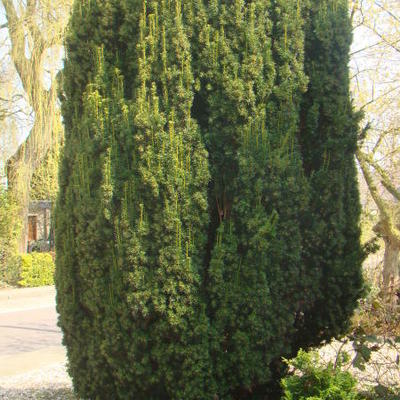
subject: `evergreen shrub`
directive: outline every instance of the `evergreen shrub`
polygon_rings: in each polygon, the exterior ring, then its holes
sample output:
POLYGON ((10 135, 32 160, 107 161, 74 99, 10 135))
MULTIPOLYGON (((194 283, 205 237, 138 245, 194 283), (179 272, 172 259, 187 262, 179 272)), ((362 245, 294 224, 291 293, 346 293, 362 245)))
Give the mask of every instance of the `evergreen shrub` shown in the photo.
POLYGON ((359 238, 359 205, 354 158, 358 117, 351 106, 347 65, 351 34, 346 0, 233 0, 76 0, 66 39, 67 56, 63 73, 62 108, 65 133, 56 210, 56 269, 57 305, 74 387, 81 398, 154 400, 263 399, 277 391, 284 367, 281 359, 345 331, 362 290, 361 270, 362 254, 359 238))
POLYGON ((322 366, 319 362, 319 358, 316 352, 307 352, 300 350, 297 357, 287 362, 291 369, 291 374, 282 380, 282 385, 284 392, 282 400, 363 400, 356 387, 357 381, 349 372, 341 370, 341 364, 340 360, 335 366, 331 362, 326 366, 322 366))

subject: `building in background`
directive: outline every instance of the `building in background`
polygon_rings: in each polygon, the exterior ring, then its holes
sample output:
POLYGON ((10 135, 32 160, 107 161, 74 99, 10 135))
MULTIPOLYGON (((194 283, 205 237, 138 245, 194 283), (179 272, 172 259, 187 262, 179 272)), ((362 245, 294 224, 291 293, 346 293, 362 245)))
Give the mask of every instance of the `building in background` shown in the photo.
POLYGON ((28 228, 28 239, 27 252, 29 253, 33 251, 51 251, 54 247, 54 238, 51 220, 52 216, 52 202, 48 200, 41 200, 37 201, 31 201, 29 205, 27 230, 28 228))

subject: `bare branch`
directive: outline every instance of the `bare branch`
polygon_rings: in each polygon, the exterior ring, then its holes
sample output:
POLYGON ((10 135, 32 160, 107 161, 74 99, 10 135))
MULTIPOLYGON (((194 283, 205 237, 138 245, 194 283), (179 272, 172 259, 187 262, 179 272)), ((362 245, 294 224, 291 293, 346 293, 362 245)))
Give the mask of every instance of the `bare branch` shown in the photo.
POLYGON ((400 89, 400 84, 396 86, 385 92, 379 96, 375 98, 373 93, 372 98, 372 99, 359 108, 362 110, 369 105, 383 98, 393 92, 399 89, 400 89))
POLYGON ((371 124, 372 123, 368 122, 361 131, 358 136, 358 142, 362 143, 365 139, 369 130, 370 130, 371 124))
POLYGON ((11 54, 16 70, 20 77, 25 90, 29 94, 31 86, 30 79, 30 69, 29 61, 25 55, 25 37, 22 24, 21 24, 12 0, 2 0, 9 26, 9 34, 12 46, 11 54))
POLYGON ((378 32, 376 28, 368 25, 364 24, 364 26, 374 32, 374 34, 378 36, 383 42, 397 52, 400 52, 400 48, 395 45, 398 43, 400 42, 398 41, 392 42, 385 37, 385 36, 378 32))
POLYGON ((378 139, 373 148, 371 152, 373 154, 375 154, 384 139, 388 133, 388 131, 384 131, 379 135, 378 139))
POLYGON ((376 1, 373 3, 378 7, 384 11, 396 21, 400 23, 400 18, 398 17, 389 10, 384 7, 383 5, 376 1))
MULTIPOLYGON (((378 46, 384 43, 384 41, 382 40, 380 41, 375 43, 354 51, 355 52, 351 52, 350 55, 351 57, 357 54, 370 49, 374 47, 378 46)), ((399 40, 394 43, 399 43, 400 41, 400 40, 399 40)))
POLYGON ((370 155, 363 155, 365 159, 366 162, 376 170, 380 177, 380 182, 397 201, 400 201, 400 191, 394 187, 389 176, 385 170, 377 163, 376 163, 370 155))
POLYGON ((353 26, 353 22, 355 14, 358 9, 358 2, 357 0, 353 0, 353 4, 351 10, 350 16, 350 20, 353 26))

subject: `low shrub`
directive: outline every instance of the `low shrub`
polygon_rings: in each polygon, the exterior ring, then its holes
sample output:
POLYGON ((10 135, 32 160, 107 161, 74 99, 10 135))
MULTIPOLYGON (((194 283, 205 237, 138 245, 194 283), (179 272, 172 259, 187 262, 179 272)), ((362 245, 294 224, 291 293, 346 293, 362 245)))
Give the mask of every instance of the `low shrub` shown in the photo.
POLYGON ((360 400, 364 398, 358 393, 356 386, 357 381, 350 373, 341 370, 341 363, 347 361, 339 359, 335 365, 331 363, 326 366, 322 366, 319 362, 319 355, 315 352, 307 352, 300 350, 296 358, 286 361, 290 368, 291 374, 282 380, 282 385, 284 392, 282 400, 360 400))
POLYGON ((40 253, 32 252, 34 253, 21 255, 21 268, 19 285, 25 287, 34 287, 54 284, 54 279, 55 265, 52 257, 50 253, 40 253))

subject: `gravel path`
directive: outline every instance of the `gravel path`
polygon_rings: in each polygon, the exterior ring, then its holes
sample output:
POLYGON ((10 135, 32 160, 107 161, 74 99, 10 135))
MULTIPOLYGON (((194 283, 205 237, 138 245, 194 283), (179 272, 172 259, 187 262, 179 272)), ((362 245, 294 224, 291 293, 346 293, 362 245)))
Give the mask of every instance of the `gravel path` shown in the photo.
POLYGON ((71 380, 66 371, 65 364, 59 363, 47 366, 39 370, 32 371, 28 373, 6 377, 0 377, 0 399, 5 400, 77 400, 73 393, 71 380))

